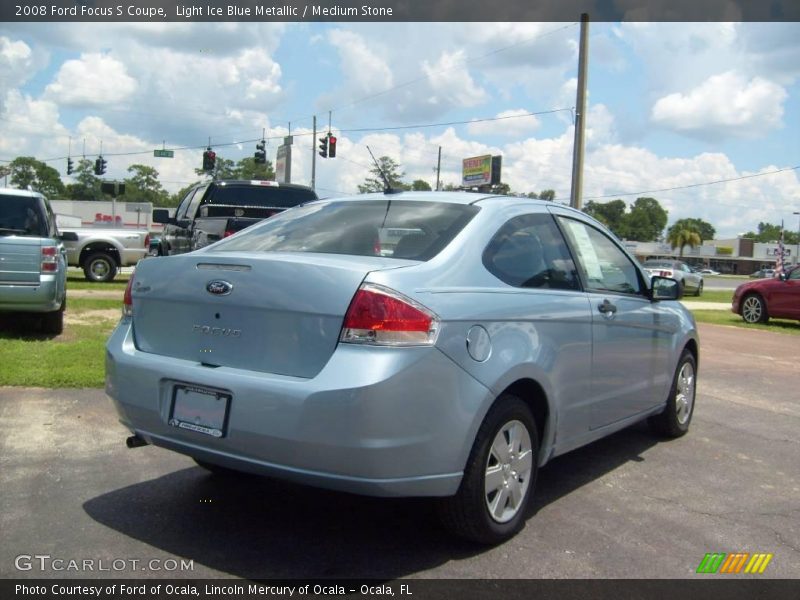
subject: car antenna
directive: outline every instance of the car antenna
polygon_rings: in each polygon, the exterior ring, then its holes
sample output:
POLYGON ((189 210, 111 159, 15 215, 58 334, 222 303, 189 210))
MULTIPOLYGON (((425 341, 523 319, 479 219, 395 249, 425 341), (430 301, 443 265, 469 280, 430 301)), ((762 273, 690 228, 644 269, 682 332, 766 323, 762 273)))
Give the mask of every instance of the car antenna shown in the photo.
POLYGON ((386 175, 378 162, 375 158, 369 146, 366 146, 369 152, 384 183, 384 194, 394 194, 402 192, 402 190, 392 188, 392 187, 386 175))

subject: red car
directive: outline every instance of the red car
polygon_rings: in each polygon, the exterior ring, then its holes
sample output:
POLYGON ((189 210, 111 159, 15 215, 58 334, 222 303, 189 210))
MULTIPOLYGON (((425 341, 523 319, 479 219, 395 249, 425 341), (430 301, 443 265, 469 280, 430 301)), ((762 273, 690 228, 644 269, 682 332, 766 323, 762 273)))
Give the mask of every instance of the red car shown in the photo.
POLYGON ((749 282, 739 285, 734 293, 732 301, 732 312, 741 315, 747 323, 766 323, 770 317, 800 320, 800 266, 795 266, 780 277, 749 282))

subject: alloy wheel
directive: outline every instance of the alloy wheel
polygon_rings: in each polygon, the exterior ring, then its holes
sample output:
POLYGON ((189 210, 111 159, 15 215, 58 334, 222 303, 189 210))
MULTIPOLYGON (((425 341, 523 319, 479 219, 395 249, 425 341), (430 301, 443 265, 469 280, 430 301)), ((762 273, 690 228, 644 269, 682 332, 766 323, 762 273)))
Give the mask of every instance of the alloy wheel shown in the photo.
POLYGON ((530 435, 525 425, 516 419, 503 425, 497 433, 489 450, 484 479, 485 502, 489 513, 495 522, 505 523, 513 519, 523 505, 529 486, 534 460, 530 435))
POLYGON ((679 373, 676 386, 675 405, 677 420, 681 425, 685 425, 691 416, 695 395, 695 374, 693 365, 687 362, 683 364, 679 373))

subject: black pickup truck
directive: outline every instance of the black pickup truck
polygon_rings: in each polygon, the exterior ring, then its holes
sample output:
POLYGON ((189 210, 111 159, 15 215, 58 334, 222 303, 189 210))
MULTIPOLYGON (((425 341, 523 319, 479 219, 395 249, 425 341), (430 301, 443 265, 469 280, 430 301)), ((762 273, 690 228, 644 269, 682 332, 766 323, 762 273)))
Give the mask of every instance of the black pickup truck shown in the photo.
POLYGON ((309 187, 292 184, 279 184, 273 181, 251 180, 218 180, 199 184, 191 188, 176 209, 175 216, 171 218, 167 209, 154 209, 153 222, 165 224, 159 245, 155 253, 160 256, 180 254, 204 247, 288 208, 318 199, 314 191, 309 187))

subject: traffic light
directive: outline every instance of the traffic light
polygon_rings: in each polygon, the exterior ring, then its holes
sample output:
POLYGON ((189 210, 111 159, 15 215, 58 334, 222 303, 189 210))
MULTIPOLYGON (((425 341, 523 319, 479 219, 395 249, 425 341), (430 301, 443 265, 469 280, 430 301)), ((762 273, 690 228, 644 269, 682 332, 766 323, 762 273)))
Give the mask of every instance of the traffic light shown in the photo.
POLYGON ((106 169, 107 161, 103 159, 101 154, 95 161, 94 171, 95 175, 102 175, 106 173, 106 169))
POLYGON ((255 164, 266 164, 267 160, 266 159, 266 150, 265 152, 266 143, 263 138, 260 143, 256 145, 257 150, 254 154, 255 164))
POLYGON ((73 163, 72 159, 68 156, 67 163, 67 172, 66 170, 67 175, 71 175, 73 172, 73 163))
POLYGON ((215 167, 216 154, 209 145, 203 155, 203 171, 213 171, 215 167))
POLYGON ((320 140, 319 148, 319 155, 323 158, 328 158, 328 137, 326 136, 318 139, 320 140))
POLYGON ((336 156, 336 148, 337 138, 330 133, 328 133, 328 157, 333 158, 336 156))

